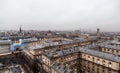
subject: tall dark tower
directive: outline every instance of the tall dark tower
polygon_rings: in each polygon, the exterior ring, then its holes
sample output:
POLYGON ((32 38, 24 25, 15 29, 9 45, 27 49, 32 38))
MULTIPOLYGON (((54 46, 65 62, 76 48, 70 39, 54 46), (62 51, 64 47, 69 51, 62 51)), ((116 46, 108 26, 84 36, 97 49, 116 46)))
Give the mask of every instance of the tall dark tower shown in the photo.
POLYGON ((20 27, 19 32, 22 33, 21 24, 20 27))

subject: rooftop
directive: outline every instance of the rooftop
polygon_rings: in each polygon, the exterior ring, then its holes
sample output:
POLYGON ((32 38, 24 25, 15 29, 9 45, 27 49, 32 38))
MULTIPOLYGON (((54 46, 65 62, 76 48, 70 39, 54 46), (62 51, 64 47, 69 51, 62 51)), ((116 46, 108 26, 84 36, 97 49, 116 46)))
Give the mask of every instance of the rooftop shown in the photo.
POLYGON ((10 40, 0 40, 0 44, 9 44, 13 42, 10 40))
POLYGON ((120 62, 120 57, 119 57, 115 55, 106 53, 93 50, 89 49, 81 48, 79 48, 80 52, 81 52, 95 56, 109 60, 117 62, 120 62))
POLYGON ((116 46, 110 45, 106 44, 108 45, 100 44, 102 45, 98 45, 101 47, 111 49, 120 50, 120 46, 116 46))
POLYGON ((119 62, 120 62, 120 57, 119 57, 115 55, 106 53, 93 50, 87 48, 83 48, 79 47, 77 48, 72 48, 65 50, 60 51, 48 52, 50 53, 45 53, 46 56, 50 58, 61 57, 59 56, 68 55, 69 54, 82 52, 88 54, 102 58, 104 58, 112 61, 119 62), (54 57, 54 55, 55 55, 55 56, 54 57))
POLYGON ((58 66, 57 62, 55 62, 50 66, 56 71, 58 72, 56 73, 70 73, 71 71, 72 70, 68 67, 62 64, 59 64, 58 66))
POLYGON ((44 42, 44 44, 36 45, 31 46, 28 48, 33 49, 41 49, 49 46, 53 46, 60 45, 73 43, 73 41, 69 40, 64 40, 60 42, 52 42, 54 41, 48 42, 44 42))
POLYGON ((14 66, 4 67, 0 67, 0 73, 22 73, 22 71, 19 66, 20 65, 18 65, 14 66))
POLYGON ((36 38, 28 38, 23 40, 25 41, 23 42, 31 42, 39 40, 36 38))
POLYGON ((112 41, 111 44, 113 44, 120 45, 120 42, 116 41, 112 41))

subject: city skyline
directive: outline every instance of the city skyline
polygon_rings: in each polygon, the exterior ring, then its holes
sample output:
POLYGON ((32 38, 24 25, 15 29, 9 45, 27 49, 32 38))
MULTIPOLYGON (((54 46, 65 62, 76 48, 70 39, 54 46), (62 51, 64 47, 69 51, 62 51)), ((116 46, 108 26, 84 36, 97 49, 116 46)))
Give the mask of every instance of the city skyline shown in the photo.
POLYGON ((24 30, 76 30, 85 29, 96 30, 96 28, 100 28, 103 31, 115 31, 119 32, 120 31, 119 27, 120 27, 120 5, 120 1, 118 0, 96 0, 74 0, 66 1, 68 0, 50 0, 52 1, 46 0, 43 1, 39 0, 34 1, 32 0, 22 0, 18 1, 14 0, 8 1, 10 0, 1 0, 0 3, 0 24, 1 30, 18 30, 20 26, 21 25, 24 30))

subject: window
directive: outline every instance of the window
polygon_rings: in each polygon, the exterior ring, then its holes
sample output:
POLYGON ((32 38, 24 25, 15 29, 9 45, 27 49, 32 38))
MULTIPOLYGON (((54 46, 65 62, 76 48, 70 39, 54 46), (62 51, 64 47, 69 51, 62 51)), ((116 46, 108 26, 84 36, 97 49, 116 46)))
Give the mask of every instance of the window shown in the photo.
POLYGON ((43 58, 43 62, 45 62, 45 58, 43 58))
POLYGON ((72 60, 72 55, 71 58, 72 60))
POLYGON ((68 64, 65 65, 68 66, 68 64))
POLYGON ((103 70, 103 73, 106 71, 104 70, 103 70))
POLYGON ((111 73, 111 69, 108 69, 108 73, 111 73))
POLYGON ((91 61, 88 61, 88 65, 90 62, 91 61))
POLYGON ((39 54, 41 54, 41 51, 39 51, 39 54))
POLYGON ((99 65, 96 66, 99 67, 99 65))
POLYGON ((84 56, 86 56, 85 53, 84 56))
POLYGON ((119 51, 117 49, 116 53, 118 54, 119 51))
POLYGON ((112 63, 110 61, 108 65, 110 68, 112 65, 112 63))
POLYGON ((114 51, 115 50, 112 50, 112 54, 114 51))
POLYGON ((94 56, 92 59, 94 60, 94 56))
POLYGON ((69 57, 68 59, 70 60, 72 58, 69 57))
POLYGON ((87 57, 90 58, 90 56, 87 57))
POLYGON ((97 59, 98 64, 100 61, 100 59, 97 59))
POLYGON ((103 60, 103 65, 105 65, 105 60, 103 60))
POLYGON ((66 62, 68 59, 69 58, 66 58, 66 62))

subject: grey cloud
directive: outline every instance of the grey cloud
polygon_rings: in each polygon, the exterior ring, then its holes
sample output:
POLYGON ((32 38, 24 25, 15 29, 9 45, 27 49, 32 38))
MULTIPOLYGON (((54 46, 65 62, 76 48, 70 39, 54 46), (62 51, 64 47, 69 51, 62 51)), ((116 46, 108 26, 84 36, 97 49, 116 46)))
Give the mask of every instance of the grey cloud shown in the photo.
POLYGON ((90 29, 94 29, 99 28, 105 31, 120 31, 119 26, 120 28, 120 1, 118 0, 0 0, 0 26, 2 30, 7 29, 18 29, 19 25, 21 24, 24 28, 25 29, 35 29, 39 30, 39 29, 43 30, 47 30, 51 29, 56 30, 73 30, 81 28, 90 29))

